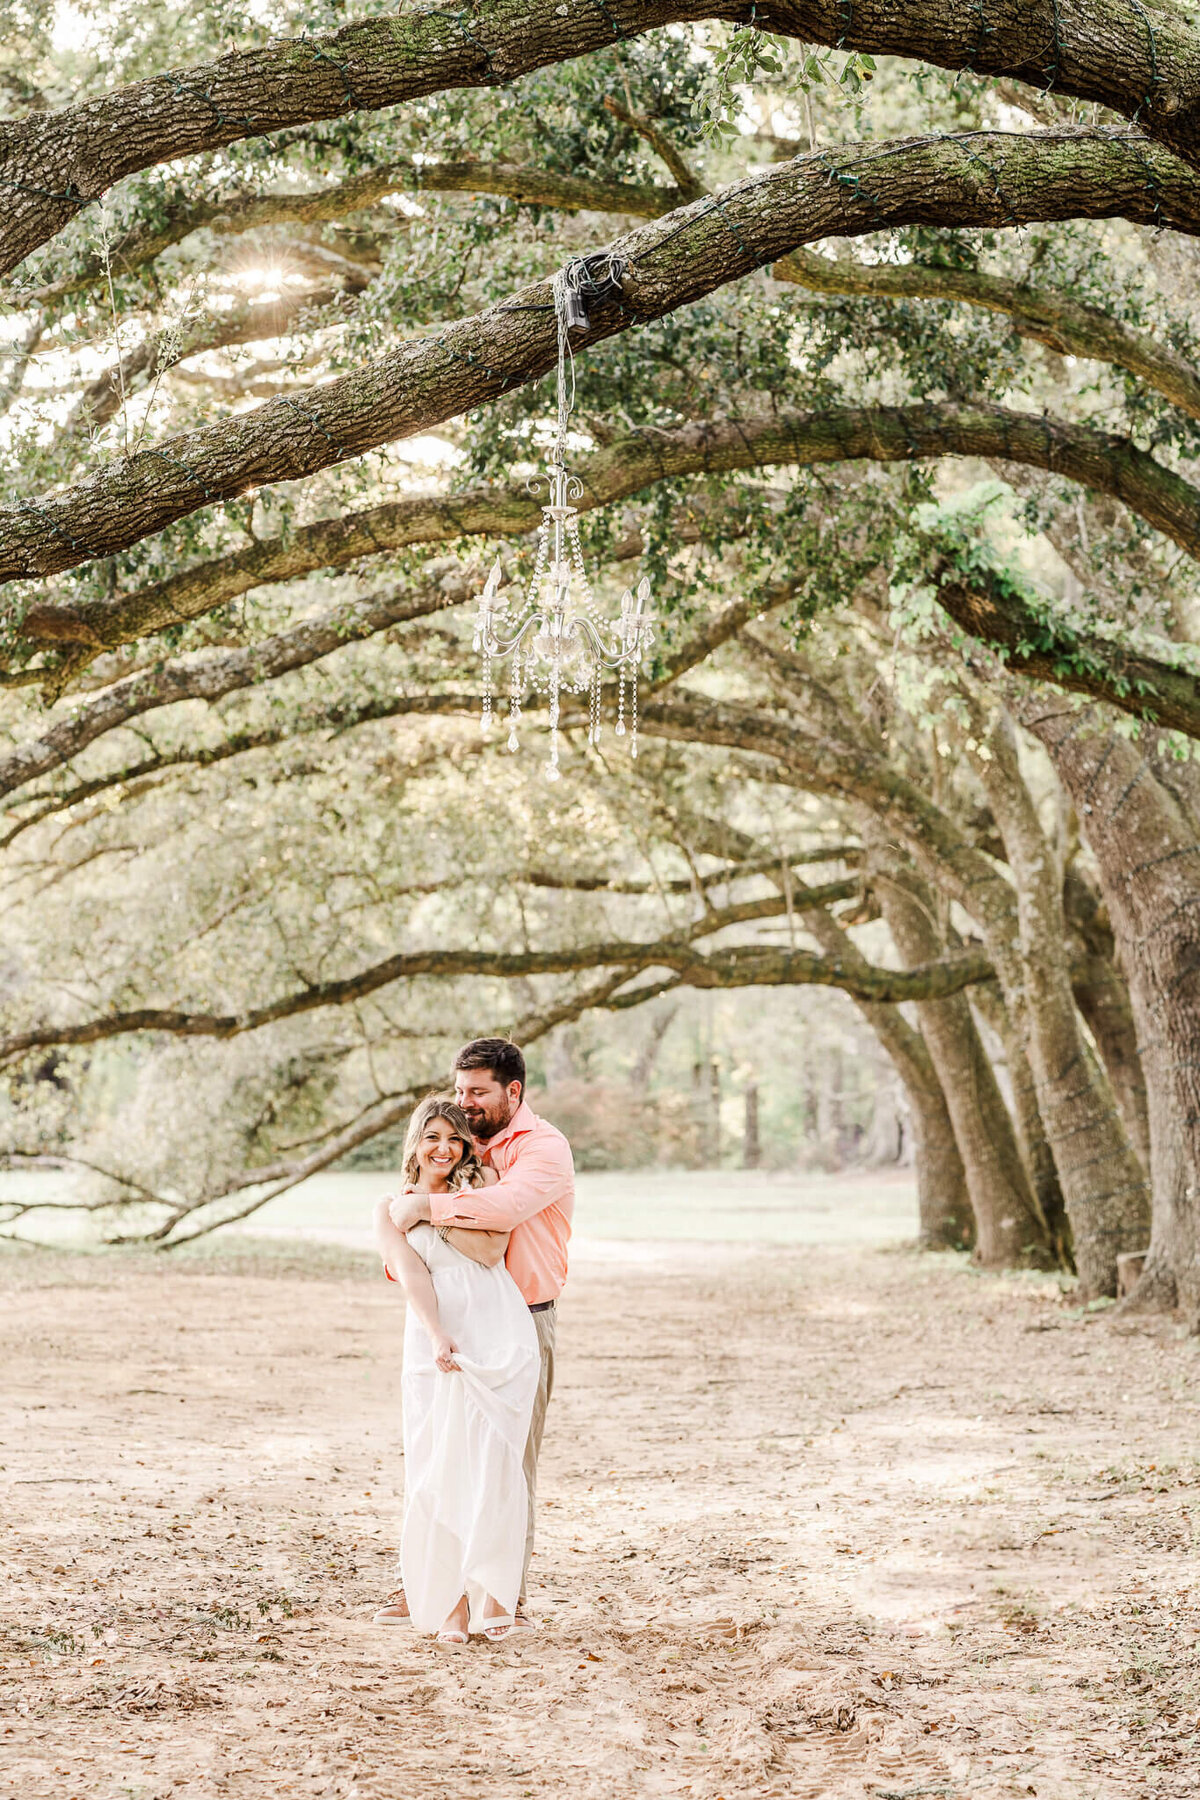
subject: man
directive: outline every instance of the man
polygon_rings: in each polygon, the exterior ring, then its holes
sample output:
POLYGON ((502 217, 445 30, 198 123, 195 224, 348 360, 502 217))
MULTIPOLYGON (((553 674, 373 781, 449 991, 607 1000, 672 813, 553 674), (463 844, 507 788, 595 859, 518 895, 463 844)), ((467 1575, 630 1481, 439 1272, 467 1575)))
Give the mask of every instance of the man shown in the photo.
MULTIPOLYGON (((424 1221, 436 1226, 511 1232, 504 1262, 530 1308, 537 1332, 541 1358, 540 1377, 524 1459, 528 1496, 528 1519, 523 1577, 514 1630, 535 1628, 525 1609, 527 1580, 533 1547, 537 1466, 546 1413, 553 1386, 557 1298, 565 1282, 574 1197, 574 1171, 570 1147, 562 1133, 532 1112, 524 1099, 526 1068, 521 1050, 506 1039, 484 1038, 467 1043, 454 1058, 455 1097, 470 1123, 479 1156, 500 1178, 492 1185, 444 1196, 406 1194, 393 1199, 389 1209, 393 1224, 403 1232, 424 1221)), ((401 1592, 375 1615, 379 1622, 401 1621, 409 1615, 401 1592)))

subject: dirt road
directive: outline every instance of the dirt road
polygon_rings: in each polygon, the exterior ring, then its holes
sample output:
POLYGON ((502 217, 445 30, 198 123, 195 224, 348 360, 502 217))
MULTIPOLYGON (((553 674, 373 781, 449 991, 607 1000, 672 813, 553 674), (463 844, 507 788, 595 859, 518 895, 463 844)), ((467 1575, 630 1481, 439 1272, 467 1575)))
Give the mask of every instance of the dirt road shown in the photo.
POLYGON ((136 1263, 10 1253, 0 1263, 3 1638, 0 1642, 0 1794, 27 1800, 162 1800, 174 1796, 600 1800, 647 1796, 1000 1797, 1195 1796, 1200 1789, 1199 1348, 1173 1331, 1077 1313, 1044 1278, 980 1278, 955 1260, 876 1251, 674 1249, 576 1270, 562 1311, 560 1386, 549 1419, 534 1600, 545 1627, 538 1636, 454 1654, 369 1621, 392 1567, 402 1481, 397 1418, 401 1304, 364 1257, 243 1243, 189 1263, 136 1263))

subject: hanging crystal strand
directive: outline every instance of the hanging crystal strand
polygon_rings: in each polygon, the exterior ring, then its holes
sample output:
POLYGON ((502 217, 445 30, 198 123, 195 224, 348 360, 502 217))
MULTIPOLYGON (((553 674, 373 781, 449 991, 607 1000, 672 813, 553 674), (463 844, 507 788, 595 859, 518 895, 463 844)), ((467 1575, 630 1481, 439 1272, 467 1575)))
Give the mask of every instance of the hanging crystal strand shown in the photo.
POLYGON ((512 653, 509 714, 509 730, 507 742, 507 748, 510 753, 515 753, 520 749, 517 729, 521 711, 520 645, 512 653))
POLYGON ((589 742, 594 746, 598 746, 600 741, 600 726, 602 679, 602 667, 598 661, 593 666, 591 680, 590 701, 589 742))
POLYGON ((573 516, 568 522, 569 545, 577 579, 585 610, 597 624, 601 624, 602 620, 587 574, 580 540, 578 518, 573 516))
POLYGON ((527 608, 536 609, 539 591, 548 558, 549 530, 548 522, 543 509, 543 520, 538 529, 538 542, 535 563, 528 591, 527 608))
POLYGON ((558 740, 561 657, 558 647, 556 646, 551 665, 550 680, 550 705, 549 710, 550 732, 550 753, 547 771, 547 780, 556 781, 560 778, 559 763, 559 744, 558 740))
POLYGON ((493 721, 493 674, 491 641, 485 634, 482 645, 482 665, 483 693, 481 723, 481 735, 485 738, 490 737, 493 721))
POLYGON ((626 680, 626 671, 623 663, 618 670, 618 697, 617 720, 615 730, 617 736, 624 736, 626 731, 624 720, 626 680))
POLYGON ((638 687, 639 659, 634 661, 631 673, 631 740, 630 753, 632 758, 636 759, 638 755, 638 687))

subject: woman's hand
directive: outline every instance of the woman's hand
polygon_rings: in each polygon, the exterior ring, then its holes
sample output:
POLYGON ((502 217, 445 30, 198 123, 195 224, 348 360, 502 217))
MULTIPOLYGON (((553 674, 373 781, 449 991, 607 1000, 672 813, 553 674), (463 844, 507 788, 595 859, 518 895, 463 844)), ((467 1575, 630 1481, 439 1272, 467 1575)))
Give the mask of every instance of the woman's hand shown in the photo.
POLYGON ((405 1234, 417 1224, 429 1221, 429 1204, 427 1195, 414 1194, 406 1191, 403 1195, 391 1195, 387 1197, 388 1214, 393 1225, 396 1229, 405 1234))
POLYGON ((443 1372, 459 1372, 459 1365, 453 1360, 458 1347, 448 1333, 440 1332, 433 1335, 431 1339, 435 1363, 438 1369, 443 1372))

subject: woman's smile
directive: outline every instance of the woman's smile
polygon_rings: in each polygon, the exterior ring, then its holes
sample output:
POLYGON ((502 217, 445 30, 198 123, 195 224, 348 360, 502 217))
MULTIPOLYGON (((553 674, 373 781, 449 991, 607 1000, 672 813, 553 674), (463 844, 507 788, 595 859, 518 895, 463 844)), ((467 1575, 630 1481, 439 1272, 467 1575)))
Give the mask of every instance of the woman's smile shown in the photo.
POLYGON ((444 1184, 461 1162, 469 1147, 467 1142, 444 1116, 434 1116, 428 1123, 418 1143, 416 1160, 428 1179, 444 1184))

